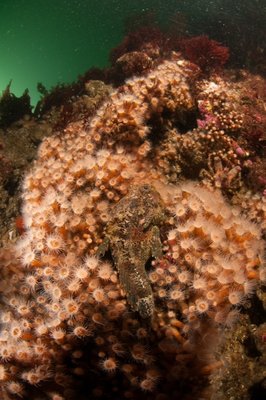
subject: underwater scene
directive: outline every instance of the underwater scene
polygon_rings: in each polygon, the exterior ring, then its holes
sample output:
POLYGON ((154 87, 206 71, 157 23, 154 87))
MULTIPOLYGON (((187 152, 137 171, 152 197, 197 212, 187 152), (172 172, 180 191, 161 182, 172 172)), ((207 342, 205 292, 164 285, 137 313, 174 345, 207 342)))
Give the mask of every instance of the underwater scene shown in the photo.
POLYGON ((0 6, 0 400, 264 400, 266 396, 266 251, 266 0, 56 0, 1 0, 0 6))

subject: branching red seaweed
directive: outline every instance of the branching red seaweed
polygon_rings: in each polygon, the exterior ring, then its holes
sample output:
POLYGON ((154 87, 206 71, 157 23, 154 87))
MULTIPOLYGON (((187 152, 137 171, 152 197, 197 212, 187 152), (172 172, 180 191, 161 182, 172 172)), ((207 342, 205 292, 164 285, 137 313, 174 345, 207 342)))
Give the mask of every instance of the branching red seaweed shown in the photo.
POLYGON ((200 35, 189 39, 185 39, 181 41, 181 47, 185 57, 189 59, 192 62, 200 66, 203 71, 209 70, 214 68, 215 69, 222 67, 227 61, 229 57, 229 49, 218 42, 214 40, 209 39, 207 35, 200 35))

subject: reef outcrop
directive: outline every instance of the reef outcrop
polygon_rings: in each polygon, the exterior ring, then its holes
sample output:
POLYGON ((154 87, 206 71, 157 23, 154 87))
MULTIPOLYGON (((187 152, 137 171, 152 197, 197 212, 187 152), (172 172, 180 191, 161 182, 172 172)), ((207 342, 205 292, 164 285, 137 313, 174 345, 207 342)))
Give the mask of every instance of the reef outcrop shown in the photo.
MULTIPOLYGON (((3 399, 40 399, 105 398, 145 399, 194 398, 204 387, 201 398, 207 399, 212 397, 207 376, 223 367, 224 359, 216 357, 217 347, 223 338, 221 327, 231 328, 239 318, 239 308, 245 306, 259 285, 265 281, 264 240, 266 203, 261 182, 253 185, 251 193, 247 188, 247 177, 261 153, 261 147, 254 148, 245 121, 246 98, 243 94, 247 84, 262 79, 240 72, 239 79, 233 78, 233 72, 225 73, 214 71, 204 75, 200 67, 183 58, 181 53, 172 52, 167 59, 159 61, 147 72, 131 78, 110 93, 94 112, 86 114, 86 110, 64 128, 44 139, 39 148, 37 158, 24 179, 22 193, 22 214, 25 231, 16 243, 1 250, 1 271, 0 392, 3 399), (120 283, 120 274, 125 273, 125 268, 118 269, 110 253, 100 259, 96 254, 105 237, 105 230, 115 205, 135 187, 148 184, 162 199, 167 215, 158 228, 162 245, 162 255, 157 254, 145 266, 153 296, 153 318, 146 319, 132 310, 124 287, 120 283)), ((136 226, 134 239, 128 245, 141 239, 144 230, 136 226)), ((262 105, 258 110, 262 125, 264 113, 262 105)), ((265 101, 262 94, 258 103, 265 101)), ((138 253, 135 244, 132 251, 138 253)))

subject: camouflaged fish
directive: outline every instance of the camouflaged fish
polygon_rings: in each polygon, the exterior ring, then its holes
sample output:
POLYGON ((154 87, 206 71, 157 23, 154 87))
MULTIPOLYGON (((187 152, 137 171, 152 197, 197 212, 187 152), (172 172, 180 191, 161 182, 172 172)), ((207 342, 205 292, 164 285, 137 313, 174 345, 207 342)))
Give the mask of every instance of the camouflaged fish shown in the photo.
POLYGON ((114 262, 119 274, 120 283, 126 294, 129 303, 133 310, 138 312, 142 318, 151 318, 154 312, 154 300, 151 285, 145 270, 145 266, 150 257, 160 257, 162 254, 162 243, 161 245, 159 226, 166 220, 166 211, 159 193, 150 184, 143 184, 132 188, 127 195, 120 200, 113 208, 111 218, 106 227, 106 236, 97 253, 99 256, 104 255, 106 251, 110 248, 114 262))

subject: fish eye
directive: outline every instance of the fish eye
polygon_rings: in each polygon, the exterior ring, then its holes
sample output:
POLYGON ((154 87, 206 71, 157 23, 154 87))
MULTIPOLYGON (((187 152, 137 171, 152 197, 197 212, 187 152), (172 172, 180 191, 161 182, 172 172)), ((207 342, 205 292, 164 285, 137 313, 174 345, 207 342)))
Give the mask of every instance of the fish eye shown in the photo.
POLYGON ((148 191, 150 190, 150 186, 148 184, 144 184, 143 186, 143 190, 148 191))

